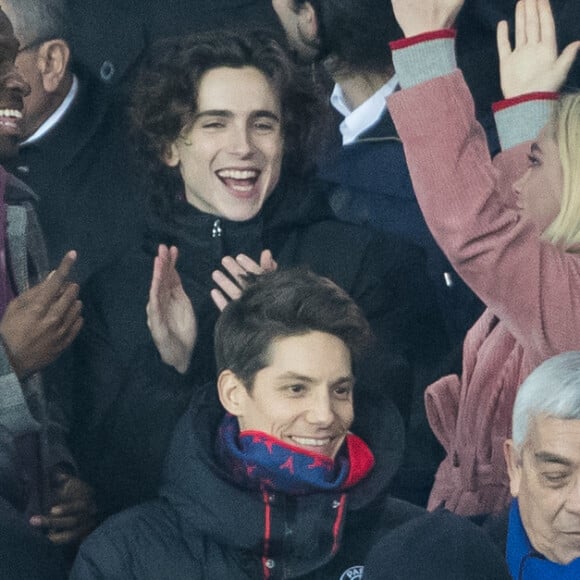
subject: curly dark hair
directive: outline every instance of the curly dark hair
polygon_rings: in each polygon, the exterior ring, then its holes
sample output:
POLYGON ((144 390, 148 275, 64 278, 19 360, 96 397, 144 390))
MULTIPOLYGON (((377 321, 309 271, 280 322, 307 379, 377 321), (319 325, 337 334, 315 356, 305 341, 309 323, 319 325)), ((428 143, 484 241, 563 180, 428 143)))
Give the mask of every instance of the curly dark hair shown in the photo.
POLYGON ((134 77, 130 94, 129 115, 132 131, 138 150, 146 164, 149 176, 153 181, 153 205, 157 212, 169 212, 183 185, 178 168, 170 168, 162 161, 170 146, 191 121, 196 112, 198 91, 203 75, 210 70, 221 67, 255 67, 267 77, 280 98, 284 141, 283 170, 302 175, 312 170, 320 113, 322 106, 309 71, 298 66, 292 61, 287 52, 274 38, 271 32, 257 30, 244 32, 215 31, 161 40, 153 44, 144 55, 134 77))

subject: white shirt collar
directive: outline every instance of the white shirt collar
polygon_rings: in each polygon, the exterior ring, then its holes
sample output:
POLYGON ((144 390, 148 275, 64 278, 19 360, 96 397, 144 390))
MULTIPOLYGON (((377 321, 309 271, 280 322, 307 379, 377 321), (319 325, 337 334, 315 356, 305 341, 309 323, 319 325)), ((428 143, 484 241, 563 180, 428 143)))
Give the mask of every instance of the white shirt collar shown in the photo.
POLYGON ((358 136, 374 125, 380 118, 386 106, 386 98, 395 91, 398 82, 395 74, 389 81, 384 85, 372 96, 354 110, 351 110, 347 104, 342 89, 336 83, 330 98, 331 105, 341 114, 345 117, 339 127, 342 137, 343 145, 350 144, 356 140, 358 136))
POLYGON ((46 134, 60 121, 72 104, 78 92, 78 87, 79 83, 75 75, 73 79, 70 90, 65 98, 59 106, 52 114, 33 134, 20 144, 22 146, 26 146, 39 140, 46 134))

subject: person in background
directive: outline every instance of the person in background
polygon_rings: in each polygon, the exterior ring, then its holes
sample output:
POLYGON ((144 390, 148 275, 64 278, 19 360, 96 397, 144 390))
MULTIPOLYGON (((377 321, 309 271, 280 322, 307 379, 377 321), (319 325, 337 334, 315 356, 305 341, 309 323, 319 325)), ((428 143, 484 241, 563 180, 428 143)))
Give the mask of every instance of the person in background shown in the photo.
POLYGON ((20 47, 16 63, 22 75, 32 89, 24 101, 21 142, 18 156, 10 165, 11 170, 33 189, 39 198, 37 209, 47 246, 50 267, 55 268, 64 252, 71 248, 77 249, 78 257, 74 274, 77 281, 82 284, 93 272, 102 267, 140 239, 142 228, 142 198, 147 187, 135 165, 120 93, 112 91, 78 62, 69 44, 70 20, 65 0, 7 0, 2 4, 13 25, 20 47))
POLYGON ((462 1, 425 0, 393 0, 394 11, 406 38, 392 43, 394 66, 403 90, 389 98, 389 108, 403 142, 416 194, 430 228, 456 269, 489 307, 469 332, 464 343, 462 376, 448 375, 426 389, 429 423, 448 453, 438 470, 429 505, 432 509, 441 505, 462 515, 501 511, 509 502, 509 483, 503 453, 503 442, 510 437, 512 408, 518 387, 534 368, 550 356, 580 347, 578 308, 580 285, 578 248, 580 240, 580 179, 577 171, 580 131, 580 95, 557 96, 576 55, 580 42, 573 42, 558 56, 554 23, 548 0, 523 0, 516 5, 515 47, 510 44, 506 22, 498 27, 498 44, 504 100, 495 106, 498 130, 504 152, 491 162, 483 130, 475 120, 471 96, 455 63, 452 24, 461 7, 462 1))
POLYGON ((513 499, 508 516, 507 535, 504 539, 508 564, 513 578, 524 580, 572 579, 580 576, 580 490, 578 483, 580 476, 580 352, 570 351, 548 359, 530 374, 518 390, 513 411, 512 436, 505 444, 504 448, 513 499))
MULTIPOLYGON (((74 340, 83 323, 77 285, 69 282, 68 275, 76 259, 75 251, 68 252, 54 271, 47 278, 48 267, 44 242, 34 210, 36 198, 30 189, 0 166, 0 507, 2 524, 0 528, 1 578, 62 578, 64 564, 53 544, 74 545, 94 526, 91 489, 76 476, 75 463, 66 445, 62 416, 45 393, 39 372, 58 357, 74 340), (39 533, 41 528, 47 533, 48 540, 39 533)), ((24 100, 31 89, 15 67, 19 46, 10 21, 0 9, 0 162, 5 163, 16 155, 22 128, 24 100)))

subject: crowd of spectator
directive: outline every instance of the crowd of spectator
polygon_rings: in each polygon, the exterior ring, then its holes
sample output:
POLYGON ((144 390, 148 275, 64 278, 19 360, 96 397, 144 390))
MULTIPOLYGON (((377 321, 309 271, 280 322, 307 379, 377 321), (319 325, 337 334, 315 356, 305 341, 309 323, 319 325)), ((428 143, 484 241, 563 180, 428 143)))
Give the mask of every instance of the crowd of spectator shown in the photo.
POLYGON ((580 20, 571 0, 271 0, 99 0, 4 0, 0 13, 0 577, 9 580, 186 579, 536 579, 580 577, 580 191, 580 20))

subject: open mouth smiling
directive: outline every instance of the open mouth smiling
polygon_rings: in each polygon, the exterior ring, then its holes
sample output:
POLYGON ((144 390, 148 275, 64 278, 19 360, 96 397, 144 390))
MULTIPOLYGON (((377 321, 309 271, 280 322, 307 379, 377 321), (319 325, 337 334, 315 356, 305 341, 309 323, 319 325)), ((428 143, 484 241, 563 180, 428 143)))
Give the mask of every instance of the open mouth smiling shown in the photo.
POLYGON ((2 108, 0 111, 0 126, 5 127, 16 130, 18 129, 23 116, 22 112, 20 110, 11 108, 2 108))
POLYGON ((233 190, 238 193, 252 193, 259 178, 262 171, 255 169, 224 169, 216 172, 216 176, 231 190, 233 190))

